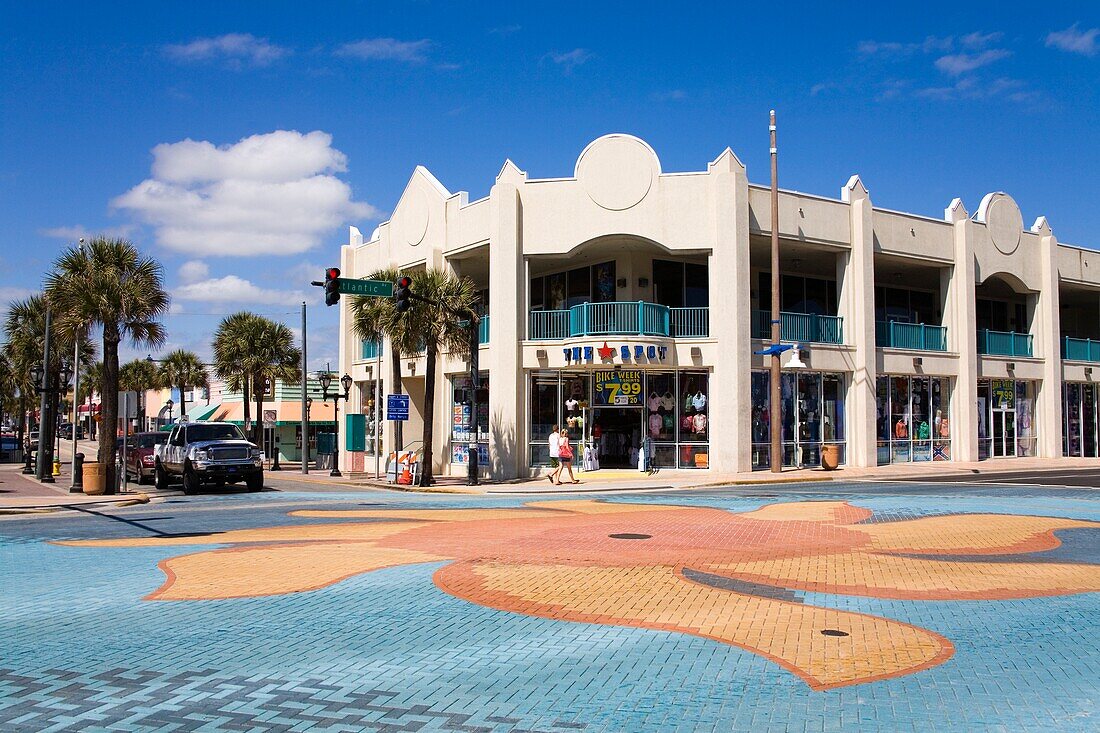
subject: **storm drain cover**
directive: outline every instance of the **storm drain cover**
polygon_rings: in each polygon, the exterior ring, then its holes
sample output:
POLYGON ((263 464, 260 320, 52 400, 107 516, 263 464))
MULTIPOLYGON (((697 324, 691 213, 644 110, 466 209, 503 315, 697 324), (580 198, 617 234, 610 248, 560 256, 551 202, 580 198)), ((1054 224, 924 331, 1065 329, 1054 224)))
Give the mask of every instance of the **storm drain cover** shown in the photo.
POLYGON ((631 533, 618 533, 609 535, 610 538, 632 540, 639 540, 651 538, 651 535, 647 534, 631 533))

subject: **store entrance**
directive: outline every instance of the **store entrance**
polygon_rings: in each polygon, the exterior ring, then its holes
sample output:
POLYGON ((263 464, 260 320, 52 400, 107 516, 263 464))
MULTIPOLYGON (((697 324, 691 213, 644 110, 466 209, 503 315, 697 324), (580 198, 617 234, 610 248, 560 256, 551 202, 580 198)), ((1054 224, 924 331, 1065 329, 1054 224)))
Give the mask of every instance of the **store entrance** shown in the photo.
POLYGON ((642 433, 642 409, 638 407, 595 407, 591 432, 593 444, 598 447, 600 468, 636 468, 642 433))
POLYGON ((994 404, 991 417, 992 433, 992 456, 997 457, 1014 457, 1016 453, 1016 417, 1015 410, 994 404))

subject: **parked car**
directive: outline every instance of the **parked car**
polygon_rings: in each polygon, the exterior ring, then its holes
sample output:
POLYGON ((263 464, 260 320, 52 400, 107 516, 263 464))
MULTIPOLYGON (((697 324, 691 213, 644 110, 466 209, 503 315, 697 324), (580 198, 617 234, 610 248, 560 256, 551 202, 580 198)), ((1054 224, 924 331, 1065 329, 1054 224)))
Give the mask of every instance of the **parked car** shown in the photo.
POLYGON ((120 458, 125 445, 126 472, 128 477, 132 477, 139 485, 155 479, 155 447, 166 442, 169 434, 165 432, 143 432, 134 434, 120 441, 118 447, 120 458))
MULTIPOLYGON (((66 440, 71 440, 73 437, 73 423, 62 423, 59 427, 59 434, 61 439, 66 440)), ((83 430, 81 426, 76 427, 78 441, 84 439, 83 430)))
POLYGON ((39 431, 33 430, 28 432, 27 439, 29 450, 33 452, 38 450, 39 444, 39 431))
POLYGON ((181 477, 184 493, 191 494, 197 492, 205 482, 218 485, 234 484, 244 480, 250 491, 260 491, 263 486, 263 455, 256 445, 247 440, 238 425, 222 422, 197 422, 177 424, 169 434, 166 443, 154 447, 155 482, 158 490, 166 489, 175 477, 181 477))

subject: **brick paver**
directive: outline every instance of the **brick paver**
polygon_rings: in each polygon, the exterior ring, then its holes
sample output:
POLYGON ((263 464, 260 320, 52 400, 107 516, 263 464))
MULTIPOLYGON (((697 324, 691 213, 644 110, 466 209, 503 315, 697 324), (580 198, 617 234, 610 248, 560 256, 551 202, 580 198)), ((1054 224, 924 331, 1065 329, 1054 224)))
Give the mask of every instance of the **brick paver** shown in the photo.
POLYGON ((1095 492, 909 485, 827 486, 749 497, 733 492, 536 500, 358 493, 203 496, 90 514, 0 520, 0 730, 347 730, 559 731, 709 730, 1094 730, 1100 665, 1100 570, 1100 499, 1095 492))

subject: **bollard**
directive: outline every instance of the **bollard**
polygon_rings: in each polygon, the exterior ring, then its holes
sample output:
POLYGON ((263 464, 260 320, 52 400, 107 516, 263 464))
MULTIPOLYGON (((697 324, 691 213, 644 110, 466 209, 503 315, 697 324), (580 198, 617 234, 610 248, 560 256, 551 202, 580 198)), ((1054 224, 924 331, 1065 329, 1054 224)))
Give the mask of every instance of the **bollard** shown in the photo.
POLYGON ((72 482, 70 489, 70 493, 83 493, 83 474, 84 454, 79 452, 74 455, 72 482))
POLYGON ((24 447, 25 455, 24 453, 25 465, 21 473, 27 475, 32 475, 36 472, 32 462, 33 460, 33 453, 30 449, 28 441, 24 447))

